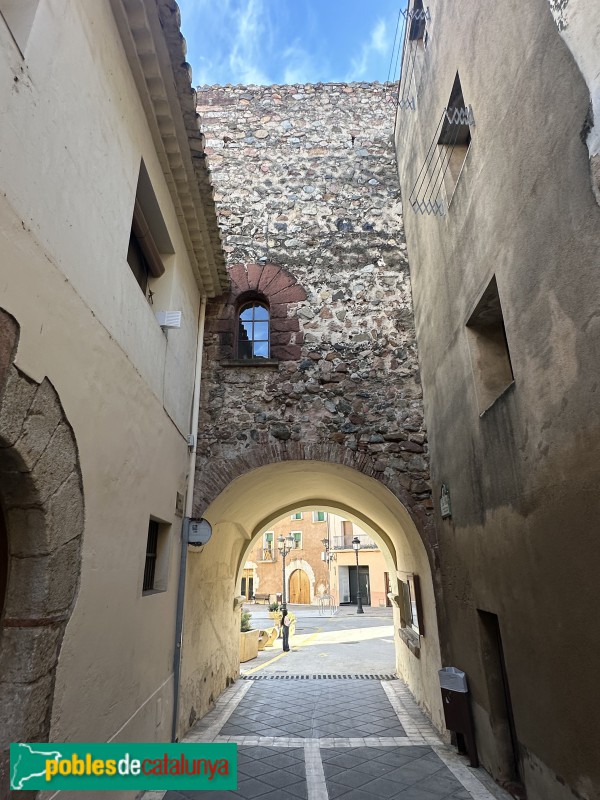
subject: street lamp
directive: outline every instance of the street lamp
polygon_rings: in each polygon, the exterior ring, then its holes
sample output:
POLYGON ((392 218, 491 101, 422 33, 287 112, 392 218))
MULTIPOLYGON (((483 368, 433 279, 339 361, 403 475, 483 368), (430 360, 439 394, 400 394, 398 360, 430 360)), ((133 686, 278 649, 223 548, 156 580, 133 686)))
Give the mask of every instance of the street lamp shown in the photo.
POLYGON ((357 614, 364 614, 364 610, 363 610, 361 593, 360 589, 359 570, 359 551, 361 547, 361 543, 358 537, 356 535, 352 541, 352 546, 355 551, 356 556, 357 578, 357 614))
POLYGON ((294 548, 295 542, 293 534, 290 532, 285 539, 282 534, 278 538, 277 543, 278 549, 282 557, 282 575, 283 579, 282 598, 282 612, 285 617, 286 609, 286 575, 285 560, 290 551, 294 548))

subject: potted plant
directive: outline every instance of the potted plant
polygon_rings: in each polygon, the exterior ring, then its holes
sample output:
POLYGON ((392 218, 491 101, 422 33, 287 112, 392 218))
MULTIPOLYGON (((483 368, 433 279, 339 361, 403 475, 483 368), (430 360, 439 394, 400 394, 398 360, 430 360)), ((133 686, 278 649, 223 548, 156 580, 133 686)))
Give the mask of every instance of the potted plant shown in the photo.
POLYGON ((258 642, 260 630, 251 628, 251 613, 243 610, 241 614, 240 637, 240 662, 245 662, 257 657, 258 653, 258 642))
POLYGON ((269 604, 268 611, 268 617, 274 620, 279 620, 281 616, 281 613, 279 609, 279 602, 274 602, 269 604))

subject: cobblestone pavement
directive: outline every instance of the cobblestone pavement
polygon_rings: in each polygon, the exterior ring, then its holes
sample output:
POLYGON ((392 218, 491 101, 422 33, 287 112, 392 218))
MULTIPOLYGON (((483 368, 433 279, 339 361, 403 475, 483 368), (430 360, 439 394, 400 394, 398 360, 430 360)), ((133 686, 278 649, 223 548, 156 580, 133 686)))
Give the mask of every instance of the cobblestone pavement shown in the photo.
POLYGON ((275 675, 263 680, 241 679, 221 696, 214 710, 197 723, 184 742, 232 742, 238 744, 238 789, 230 792, 200 791, 146 793, 144 800, 281 800, 298 798, 302 800, 501 800, 509 797, 497 787, 483 770, 468 768, 466 760, 442 742, 400 679, 322 677, 313 675, 275 675))

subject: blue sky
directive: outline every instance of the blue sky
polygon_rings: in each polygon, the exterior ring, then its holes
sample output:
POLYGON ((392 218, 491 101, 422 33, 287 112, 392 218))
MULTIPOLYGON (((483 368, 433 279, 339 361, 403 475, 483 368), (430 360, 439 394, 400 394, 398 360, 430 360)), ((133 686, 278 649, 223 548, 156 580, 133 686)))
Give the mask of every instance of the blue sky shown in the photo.
POLYGON ((401 0, 178 0, 181 11, 183 33, 188 43, 188 61, 193 66, 193 85, 214 84, 275 84, 364 81, 384 81, 388 78, 401 0))

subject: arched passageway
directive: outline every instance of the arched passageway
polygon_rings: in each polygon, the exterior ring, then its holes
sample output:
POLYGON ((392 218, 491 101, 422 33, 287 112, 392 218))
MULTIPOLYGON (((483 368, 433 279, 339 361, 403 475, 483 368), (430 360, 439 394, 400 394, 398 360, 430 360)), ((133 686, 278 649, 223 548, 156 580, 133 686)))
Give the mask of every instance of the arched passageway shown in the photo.
POLYGON ((178 727, 180 735, 209 709, 216 698, 239 673, 239 593, 246 560, 259 534, 284 515, 296 510, 322 509, 343 515, 363 528, 378 544, 388 564, 394 602, 394 621, 397 670, 438 727, 442 726, 437 673, 440 658, 434 590, 428 554, 415 522, 404 505, 383 483, 348 466, 313 460, 288 460, 251 469, 230 482, 202 512, 213 528, 212 539, 199 551, 190 550, 187 572, 178 727), (415 575, 420 585, 423 636, 408 630, 403 615, 403 589, 415 575))

